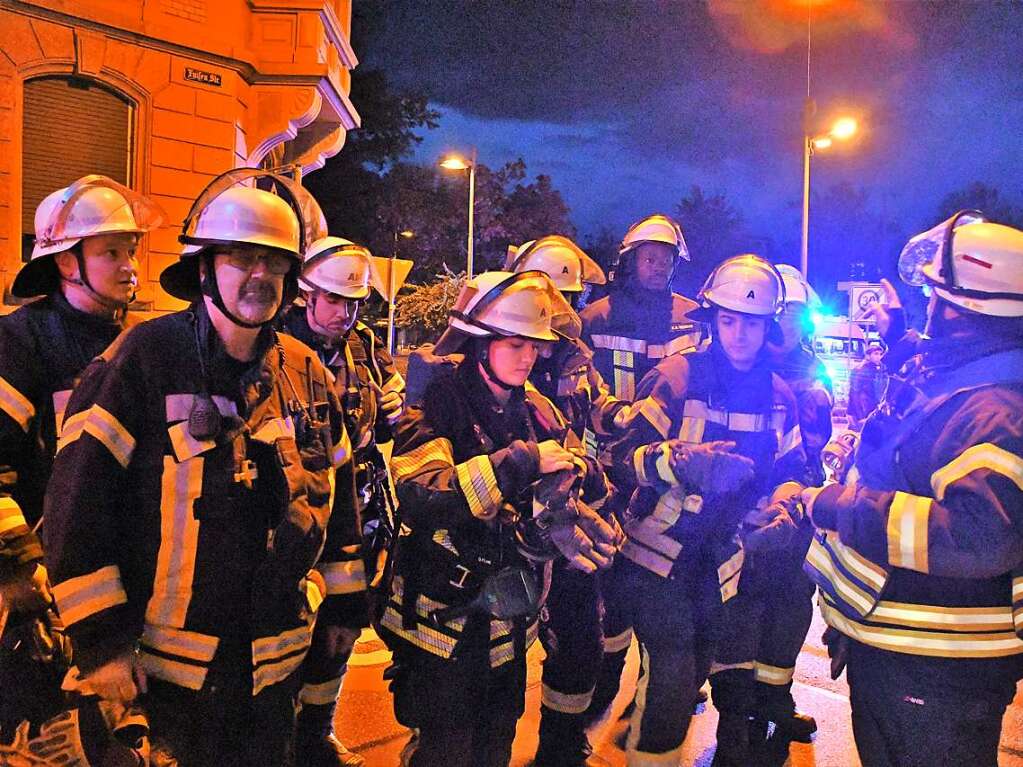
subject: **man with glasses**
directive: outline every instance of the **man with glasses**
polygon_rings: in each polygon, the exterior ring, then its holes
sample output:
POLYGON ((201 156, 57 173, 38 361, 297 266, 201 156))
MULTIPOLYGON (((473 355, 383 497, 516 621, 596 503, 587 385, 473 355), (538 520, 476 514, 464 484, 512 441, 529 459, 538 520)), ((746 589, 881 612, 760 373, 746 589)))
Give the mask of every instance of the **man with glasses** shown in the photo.
POLYGON ((392 440, 391 431, 404 409, 405 384, 387 349, 368 326, 357 320, 359 308, 369 295, 372 283, 379 284, 371 254, 366 248, 339 237, 324 237, 307 249, 299 282, 305 302, 292 308, 284 317, 283 329, 314 349, 335 378, 335 390, 344 407, 347 429, 354 447, 353 461, 340 468, 335 479, 334 511, 328 529, 327 545, 317 569, 323 575, 329 598, 318 619, 309 656, 304 663, 298 723, 297 761, 307 767, 359 767, 365 759, 347 749, 334 734, 333 723, 346 665, 358 636, 373 618, 367 596, 368 583, 382 576, 377 556, 382 556, 393 527, 385 462, 376 443, 392 440))
POLYGON ((332 493, 332 471, 347 460, 350 448, 328 372, 312 349, 272 328, 281 310, 295 295, 303 244, 318 236, 316 204, 290 179, 254 169, 240 169, 216 178, 194 204, 183 225, 181 259, 161 272, 161 285, 169 294, 190 302, 189 308, 145 323, 127 333, 88 368, 69 403, 46 502, 46 553, 57 603, 74 651, 80 690, 121 705, 139 699, 148 715, 153 739, 152 763, 182 765, 241 764, 274 767, 290 763, 300 664, 311 642, 314 619, 327 589, 314 567, 324 543, 332 493), (278 195, 247 184, 270 180, 278 195))
MULTIPOLYGON (((30 260, 16 276, 10 292, 21 298, 42 297, 0 318, 0 631, 7 651, 31 644, 25 640, 34 627, 48 625, 54 618, 40 543, 35 533, 43 515, 43 500, 67 400, 79 374, 124 328, 128 305, 135 293, 138 249, 142 235, 160 224, 161 213, 151 201, 102 175, 86 176, 44 198, 35 213, 35 243, 30 260)), ((63 709, 58 680, 43 685, 25 684, 27 659, 4 653, 6 657, 26 660, 18 669, 14 660, 0 667, 0 733, 11 734, 25 717, 35 726, 63 709)))

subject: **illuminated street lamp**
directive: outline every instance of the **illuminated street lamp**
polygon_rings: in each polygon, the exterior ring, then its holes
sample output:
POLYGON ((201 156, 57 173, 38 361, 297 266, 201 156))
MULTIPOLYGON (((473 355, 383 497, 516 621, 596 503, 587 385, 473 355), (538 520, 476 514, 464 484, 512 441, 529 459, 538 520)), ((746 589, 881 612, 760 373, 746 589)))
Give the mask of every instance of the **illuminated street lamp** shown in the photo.
POLYGON ((808 238, 810 183, 810 162, 813 152, 829 149, 835 140, 847 140, 856 133, 858 126, 855 119, 846 117, 836 120, 827 134, 811 135, 809 123, 816 109, 814 100, 807 98, 804 111, 804 137, 803 142, 804 154, 802 228, 800 269, 804 279, 808 277, 808 238))
POLYGON ((448 170, 460 171, 469 170, 468 221, 467 254, 467 279, 471 279, 473 275, 474 231, 474 200, 475 192, 476 160, 477 156, 475 147, 472 152, 471 159, 467 160, 457 155, 450 155, 441 161, 440 166, 448 170))

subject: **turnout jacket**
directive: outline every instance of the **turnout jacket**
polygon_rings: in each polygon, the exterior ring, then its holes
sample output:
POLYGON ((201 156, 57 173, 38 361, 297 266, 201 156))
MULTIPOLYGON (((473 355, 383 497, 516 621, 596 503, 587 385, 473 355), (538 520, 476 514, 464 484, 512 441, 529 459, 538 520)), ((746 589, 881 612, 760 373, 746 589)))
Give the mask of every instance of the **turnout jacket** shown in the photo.
POLYGON ((631 494, 624 527, 628 539, 621 555, 665 578, 685 577, 703 562, 717 567, 723 602, 736 595, 744 554, 735 537, 741 520, 778 486, 789 481, 801 482, 805 474, 805 457, 795 401, 787 385, 762 361, 747 373, 735 370, 715 342, 704 351, 665 358, 641 383, 636 401, 630 408, 628 431, 610 446, 611 459, 609 474, 618 490, 631 494), (674 439, 693 444, 721 440, 735 441, 735 452, 755 461, 755 478, 735 491, 716 497, 702 496, 700 489, 676 478, 669 467, 666 440, 674 439))
MULTIPOLYGON (((353 447, 353 459, 337 470, 334 502, 324 552, 316 568, 324 578, 328 596, 344 597, 363 594, 368 589, 363 534, 380 522, 380 514, 386 514, 382 493, 388 493, 386 467, 377 445, 392 439, 392 428, 400 418, 400 411, 388 416, 379 410, 376 386, 384 393, 395 391, 404 398, 405 382, 385 347, 368 326, 358 321, 337 345, 331 344, 309 327, 305 306, 294 306, 284 315, 283 330, 311 347, 334 376, 336 395, 343 406, 346 429, 353 447)), ((334 625, 351 622, 355 610, 362 620, 365 609, 361 599, 328 599, 321 610, 319 620, 334 625)))
MULTIPOLYGON (((381 622, 389 641, 449 659, 463 643, 488 650, 492 669, 522 655, 537 635, 536 619, 513 622, 475 616, 449 621, 438 627, 428 620, 430 612, 447 606, 464 605, 476 597, 485 578, 507 566, 539 569, 517 549, 514 519, 530 519, 535 498, 532 484, 540 479, 538 443, 550 439, 565 442, 568 425, 550 401, 530 386, 513 390, 507 406, 500 407, 477 370, 477 361, 470 355, 453 370, 440 372, 427 387, 421 407, 411 407, 402 419, 391 464, 402 518, 390 600, 381 622)), ((601 501, 607 492, 606 479, 595 461, 584 459, 582 498, 589 503, 601 501)))
POLYGON ((585 307, 580 313, 583 326, 582 340, 593 352, 595 366, 610 387, 613 395, 622 400, 631 401, 636 398, 636 385, 660 360, 675 353, 694 349, 700 343, 701 326, 687 317, 687 313, 696 308, 696 303, 678 294, 637 289, 614 291, 607 296, 585 307))
MULTIPOLYGON (((831 626, 856 641, 887 653, 899 653, 903 663, 918 665, 922 679, 937 666, 968 683, 983 685, 987 679, 1023 678, 1023 674, 1023 586, 1023 381, 965 387, 952 394, 918 424, 892 452, 889 478, 867 468, 870 433, 891 408, 899 409, 898 401, 886 400, 867 422, 856 465, 861 475, 856 485, 843 489, 834 531, 818 530, 806 560, 806 571, 818 583, 822 615, 831 626)), ((995 354, 1018 345, 956 337, 924 342, 925 352, 915 360, 907 383, 923 388, 954 374, 956 369, 976 361, 993 375, 998 365, 995 354)))
POLYGON ((821 454, 823 449, 831 439, 832 431, 831 413, 834 405, 830 380, 823 364, 809 348, 800 345, 779 360, 772 360, 774 370, 791 389, 797 403, 803 445, 807 458, 807 476, 803 485, 820 485, 824 478, 821 454))
POLYGON ((306 576, 321 554, 330 507, 333 467, 349 459, 350 447, 327 371, 308 346, 265 327, 253 362, 242 363, 229 358, 201 302, 191 308, 147 322, 126 333, 86 370, 68 405, 46 501, 45 550, 56 602, 81 668, 85 673, 135 644, 146 673, 196 691, 202 687, 209 667, 253 671, 253 694, 289 676, 308 650, 313 613, 322 595, 306 576), (216 437, 195 436, 189 431, 190 414, 205 402, 215 407, 223 421, 216 437))
POLYGON ((538 359, 529 379, 540 393, 552 401, 566 418, 571 430, 580 443, 585 444, 590 455, 596 455, 596 436, 608 438, 614 432, 614 418, 629 404, 612 395, 594 363, 592 351, 581 341, 576 339, 560 339, 554 346, 550 357, 538 359))

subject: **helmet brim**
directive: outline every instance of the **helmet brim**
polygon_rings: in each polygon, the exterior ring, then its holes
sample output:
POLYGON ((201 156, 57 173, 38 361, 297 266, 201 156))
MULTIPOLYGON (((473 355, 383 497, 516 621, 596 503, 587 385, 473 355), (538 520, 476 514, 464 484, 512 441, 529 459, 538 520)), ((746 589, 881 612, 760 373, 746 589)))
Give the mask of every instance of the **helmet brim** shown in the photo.
POLYGON ((199 254, 195 253, 165 267, 160 274, 159 281, 161 288, 167 293, 176 298, 190 302, 197 299, 202 295, 199 280, 199 254))

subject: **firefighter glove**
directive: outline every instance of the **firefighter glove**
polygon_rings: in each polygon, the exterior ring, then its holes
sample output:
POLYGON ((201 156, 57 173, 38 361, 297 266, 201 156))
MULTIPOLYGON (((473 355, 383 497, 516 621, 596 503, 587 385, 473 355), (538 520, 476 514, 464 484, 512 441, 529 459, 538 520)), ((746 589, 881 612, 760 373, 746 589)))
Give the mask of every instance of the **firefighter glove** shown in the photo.
POLYGON ((736 491, 754 477, 754 462, 743 456, 734 454, 735 443, 730 441, 717 441, 693 445, 677 440, 673 440, 668 443, 670 448, 669 462, 673 473, 679 482, 703 494, 710 495, 719 495, 736 491))

